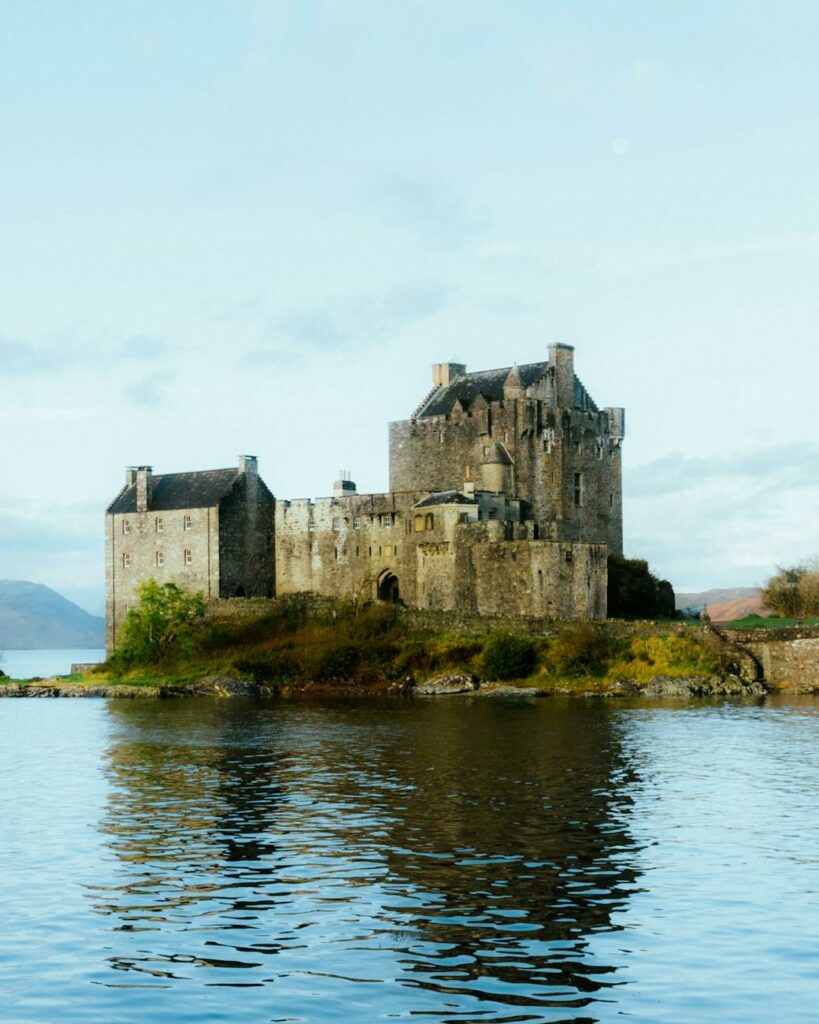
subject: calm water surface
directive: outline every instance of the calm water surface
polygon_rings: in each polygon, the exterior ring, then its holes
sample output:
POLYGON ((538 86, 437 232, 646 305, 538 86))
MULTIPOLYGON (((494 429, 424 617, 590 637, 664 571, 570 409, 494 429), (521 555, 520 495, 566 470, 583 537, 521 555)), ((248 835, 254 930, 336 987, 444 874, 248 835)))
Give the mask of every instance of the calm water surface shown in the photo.
POLYGON ((38 676, 45 678, 50 676, 68 674, 72 664, 83 663, 99 663, 105 659, 105 649, 21 649, 19 650, 4 650, 0 656, 0 667, 7 676, 14 679, 25 679, 38 676))
POLYGON ((334 702, 8 700, 0 704, 0 1022, 332 1021, 541 1022, 816 1022, 819 1012, 819 703, 810 698, 754 704, 637 706, 590 700, 497 701, 459 699, 334 702))

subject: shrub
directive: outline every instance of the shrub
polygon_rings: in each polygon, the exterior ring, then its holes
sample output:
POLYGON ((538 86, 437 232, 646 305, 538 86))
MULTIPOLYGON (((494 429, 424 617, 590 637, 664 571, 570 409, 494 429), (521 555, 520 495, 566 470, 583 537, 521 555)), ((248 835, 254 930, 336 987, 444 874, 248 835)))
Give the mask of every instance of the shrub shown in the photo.
POLYGON ((481 673, 483 678, 503 680, 507 679, 524 678, 532 674, 537 664, 537 647, 530 638, 522 637, 509 633, 498 633, 488 639, 481 657, 481 673))
POLYGON ((548 665, 558 676, 604 675, 609 660, 613 653, 614 645, 599 626, 588 622, 578 622, 564 627, 550 645, 547 658, 548 665))
POLYGON ((317 678, 321 681, 333 681, 346 680, 353 677, 363 657, 363 650, 358 644, 343 642, 325 649, 319 659, 316 672, 317 678))
POLYGON ((275 650, 269 652, 252 655, 246 658, 237 660, 235 664, 238 670, 249 675, 257 682, 287 682, 298 678, 301 672, 301 666, 298 660, 290 650, 275 650))
POLYGON ((775 575, 769 579, 762 591, 762 596, 765 606, 784 618, 800 618, 819 615, 819 564, 815 562, 784 568, 780 567, 775 575))
POLYGON ((187 592, 172 582, 160 585, 155 579, 149 579, 138 586, 139 603, 137 607, 130 609, 119 632, 112 662, 128 667, 141 664, 150 664, 165 660, 171 655, 190 654, 195 650, 202 634, 205 610, 203 594, 187 592))

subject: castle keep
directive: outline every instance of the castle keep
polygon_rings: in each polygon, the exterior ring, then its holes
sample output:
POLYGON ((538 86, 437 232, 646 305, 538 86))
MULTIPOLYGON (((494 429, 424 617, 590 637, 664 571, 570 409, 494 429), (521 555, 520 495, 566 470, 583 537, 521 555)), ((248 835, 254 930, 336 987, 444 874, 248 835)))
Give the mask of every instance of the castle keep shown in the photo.
POLYGON ((239 469, 154 476, 148 467, 129 470, 125 486, 106 514, 106 597, 109 648, 142 579, 171 580, 212 597, 267 596, 309 591, 330 596, 371 596, 424 608, 456 609, 480 614, 541 616, 551 618, 604 618, 606 613, 607 553, 622 554, 621 446, 624 434, 624 410, 597 407, 575 373, 572 346, 551 345, 548 361, 469 374, 462 364, 446 363, 434 366, 432 388, 409 419, 389 424, 390 491, 380 494, 358 494, 348 474, 341 474, 331 498, 276 500, 258 475, 255 458, 243 457, 239 469))

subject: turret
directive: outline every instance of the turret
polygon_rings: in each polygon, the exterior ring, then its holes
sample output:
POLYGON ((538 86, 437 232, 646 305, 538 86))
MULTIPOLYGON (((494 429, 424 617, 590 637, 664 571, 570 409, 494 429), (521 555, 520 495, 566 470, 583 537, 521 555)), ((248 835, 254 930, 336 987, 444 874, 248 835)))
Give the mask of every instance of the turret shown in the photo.
POLYGON ((512 464, 512 460, 504 445, 500 443, 493 443, 488 449, 482 460, 481 467, 482 480, 484 489, 497 493, 508 493, 510 489, 510 468, 512 464))

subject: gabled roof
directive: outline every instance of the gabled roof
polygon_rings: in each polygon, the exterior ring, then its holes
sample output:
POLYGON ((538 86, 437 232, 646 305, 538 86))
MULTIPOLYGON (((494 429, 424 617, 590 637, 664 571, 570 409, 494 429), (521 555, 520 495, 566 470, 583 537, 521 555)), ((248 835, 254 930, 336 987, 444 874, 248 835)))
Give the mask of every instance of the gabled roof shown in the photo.
MULTIPOLYGON (((240 476, 239 469, 234 468, 159 475, 152 476, 151 498, 149 505, 150 511, 168 511, 178 509, 215 507, 229 492, 240 476)), ((136 484, 126 485, 108 509, 109 514, 136 513, 136 484)))
MULTIPOLYGON (((549 366, 548 361, 464 374, 456 378, 450 383, 435 389, 415 414, 415 419, 450 414, 457 400, 467 410, 472 408, 479 395, 483 395, 487 401, 502 401, 504 396, 504 385, 514 370, 524 389, 533 385, 545 375, 549 366)), ((579 379, 575 376, 575 406, 597 412, 597 408, 579 379)))
POLYGON ((478 504, 475 500, 455 490, 434 492, 427 497, 416 503, 412 508, 422 508, 440 505, 454 504, 471 505, 478 504))

